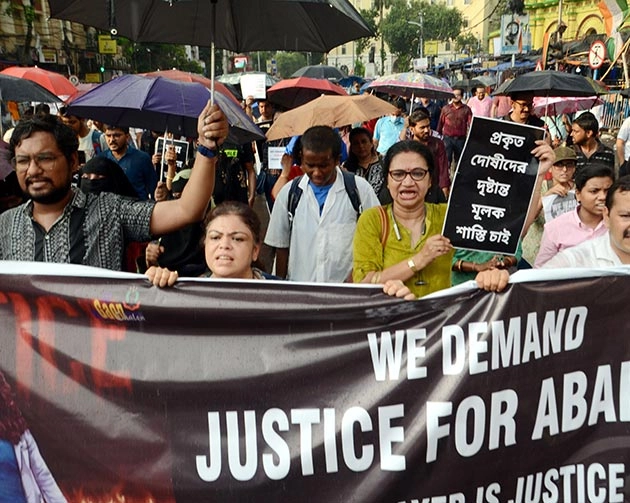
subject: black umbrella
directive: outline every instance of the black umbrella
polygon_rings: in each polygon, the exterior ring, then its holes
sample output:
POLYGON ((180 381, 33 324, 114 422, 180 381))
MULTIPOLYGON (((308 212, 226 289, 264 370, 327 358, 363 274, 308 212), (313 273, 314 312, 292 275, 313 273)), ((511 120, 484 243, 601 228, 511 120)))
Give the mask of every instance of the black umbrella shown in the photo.
POLYGON ((462 79, 454 82, 451 86, 454 89, 461 89, 467 92, 469 92, 479 86, 486 87, 482 82, 476 79, 462 79))
POLYGON ((40 85, 30 80, 2 74, 0 74, 0 101, 32 102, 47 103, 57 103, 62 101, 62 100, 40 85))
POLYGON ((338 81, 347 77, 343 72, 334 66, 320 65, 312 65, 308 66, 304 66, 292 74, 291 77, 307 77, 319 79, 328 79, 338 81))
POLYGON ((511 83, 501 90, 497 90, 494 94, 510 95, 517 93, 524 93, 536 96, 570 97, 591 96, 602 93, 597 91, 589 80, 581 75, 567 73, 551 70, 545 70, 543 71, 536 71, 518 75, 511 83))
POLYGON ((356 9, 346 0, 115 0, 101 1, 71 0, 49 0, 51 17, 77 22, 112 32, 138 42, 170 43, 210 46, 212 42, 219 48, 240 52, 263 50, 274 50, 328 52, 332 48, 349 41, 374 35, 356 9))

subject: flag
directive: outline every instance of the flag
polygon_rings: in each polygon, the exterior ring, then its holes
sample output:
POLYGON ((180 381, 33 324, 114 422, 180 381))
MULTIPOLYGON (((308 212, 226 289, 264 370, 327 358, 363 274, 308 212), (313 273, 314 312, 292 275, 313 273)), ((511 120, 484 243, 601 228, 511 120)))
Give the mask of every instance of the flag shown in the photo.
POLYGON ((626 0, 600 0, 598 7, 604 19, 604 22, 606 33, 609 37, 613 37, 626 18, 628 13, 628 5, 626 0))

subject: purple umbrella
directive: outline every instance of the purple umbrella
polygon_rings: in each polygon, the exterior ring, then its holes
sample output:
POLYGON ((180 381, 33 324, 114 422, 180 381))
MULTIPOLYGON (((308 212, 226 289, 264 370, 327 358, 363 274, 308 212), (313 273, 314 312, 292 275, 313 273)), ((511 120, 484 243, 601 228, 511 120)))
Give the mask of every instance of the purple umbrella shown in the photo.
MULTIPOLYGON (((148 77, 136 75, 125 75, 100 85, 74 101, 67 107, 70 114, 93 119, 109 124, 171 132, 175 134, 193 138, 197 137, 197 119, 210 97, 210 91, 201 84, 176 81, 160 77, 148 77)), ((241 144, 260 139, 264 139, 264 135, 237 103, 219 92, 215 92, 215 101, 227 117, 230 124, 230 132, 227 140, 233 143, 241 144)))

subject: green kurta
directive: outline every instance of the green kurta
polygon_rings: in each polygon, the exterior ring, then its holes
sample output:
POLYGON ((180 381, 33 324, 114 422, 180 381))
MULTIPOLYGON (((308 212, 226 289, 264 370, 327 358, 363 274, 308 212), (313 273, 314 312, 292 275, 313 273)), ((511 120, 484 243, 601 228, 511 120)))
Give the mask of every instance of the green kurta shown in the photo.
MULTIPOLYGON (((429 237, 437 234, 441 234, 447 208, 447 204, 436 204, 426 203, 425 232, 417 244, 412 248, 410 231, 398 222, 401 240, 397 238, 392 217, 391 205, 385 206, 387 216, 389 223, 389 231, 384 250, 381 244, 382 231, 378 207, 367 209, 361 216, 358 221, 353 244, 353 280, 358 283, 371 271, 381 271, 400 262, 408 260, 420 251, 429 237)), ((450 253, 437 258, 426 267, 407 280, 405 284, 414 294, 420 297, 451 286, 450 278, 451 260, 454 253, 450 253), (421 282, 425 284, 416 284, 421 282)))

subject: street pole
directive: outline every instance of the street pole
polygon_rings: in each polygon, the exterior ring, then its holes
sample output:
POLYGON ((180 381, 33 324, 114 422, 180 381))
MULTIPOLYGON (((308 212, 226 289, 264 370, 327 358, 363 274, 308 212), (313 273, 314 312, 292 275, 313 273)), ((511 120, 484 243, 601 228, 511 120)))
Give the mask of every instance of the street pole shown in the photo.
POLYGON ((417 53, 419 58, 423 60, 423 13, 420 13, 420 22, 412 21, 407 21, 407 24, 409 24, 417 26, 418 28, 419 39, 417 53))
MULTIPOLYGON (((557 42, 559 46, 561 51, 562 51, 562 32, 561 28, 562 24, 562 6, 563 0, 559 0, 558 5, 558 10, 557 33, 557 42)), ((556 61, 556 70, 558 70, 559 66, 557 58, 556 61)))

